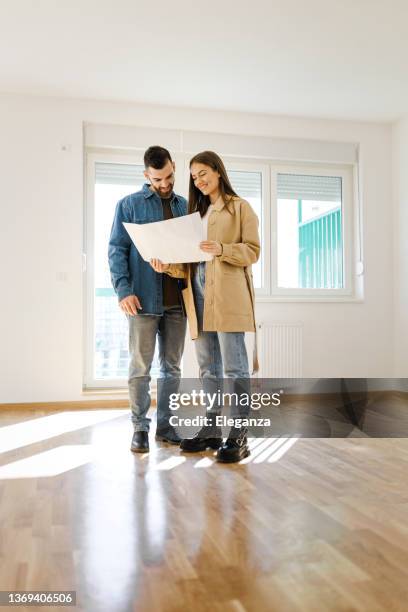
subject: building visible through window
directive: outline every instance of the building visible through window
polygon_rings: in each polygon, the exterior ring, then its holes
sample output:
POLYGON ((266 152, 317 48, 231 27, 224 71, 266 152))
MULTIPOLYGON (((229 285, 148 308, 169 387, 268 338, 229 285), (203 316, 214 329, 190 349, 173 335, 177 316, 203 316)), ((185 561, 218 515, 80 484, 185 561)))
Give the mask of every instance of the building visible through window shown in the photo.
POLYGON ((278 286, 283 288, 316 289, 343 289, 343 241, 342 218, 342 177, 283 174, 279 173, 277 180, 278 214, 278 286))

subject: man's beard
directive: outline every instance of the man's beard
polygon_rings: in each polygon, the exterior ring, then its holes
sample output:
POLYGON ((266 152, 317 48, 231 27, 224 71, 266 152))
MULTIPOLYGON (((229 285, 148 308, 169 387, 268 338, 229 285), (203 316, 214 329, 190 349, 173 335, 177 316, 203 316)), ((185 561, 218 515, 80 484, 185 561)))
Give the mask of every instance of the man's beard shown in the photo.
POLYGON ((173 186, 175 185, 173 185, 165 192, 164 192, 160 189, 153 186, 152 187, 155 192, 159 195, 159 197, 165 198, 169 198, 172 195, 173 191, 173 186))

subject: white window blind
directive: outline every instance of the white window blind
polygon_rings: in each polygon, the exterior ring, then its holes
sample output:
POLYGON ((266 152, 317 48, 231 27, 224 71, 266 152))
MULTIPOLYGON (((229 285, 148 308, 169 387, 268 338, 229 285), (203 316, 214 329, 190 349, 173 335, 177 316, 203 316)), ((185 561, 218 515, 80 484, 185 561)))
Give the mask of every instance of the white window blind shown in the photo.
POLYGON ((261 200, 262 192, 262 181, 261 179, 262 175, 258 172, 228 170, 228 175, 235 191, 241 197, 245 199, 251 198, 261 200))
POLYGON ((122 185, 128 185, 133 186, 142 184, 146 181, 143 173, 144 167, 140 165, 117 163, 100 163, 95 164, 95 184, 122 185))
POLYGON ((342 181, 341 177, 320 176, 293 174, 283 174, 279 173, 277 180, 277 191, 278 199, 299 200, 305 200, 333 202, 341 202, 342 198, 342 181))

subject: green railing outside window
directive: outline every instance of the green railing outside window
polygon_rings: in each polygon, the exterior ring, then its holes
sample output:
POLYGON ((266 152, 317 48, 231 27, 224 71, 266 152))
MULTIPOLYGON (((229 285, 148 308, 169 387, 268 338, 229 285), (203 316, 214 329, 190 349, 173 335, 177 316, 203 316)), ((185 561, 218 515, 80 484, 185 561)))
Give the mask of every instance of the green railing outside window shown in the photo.
POLYGON ((343 259, 342 236, 341 207, 337 208, 318 217, 302 222, 301 217, 301 201, 299 201, 299 288, 314 288, 337 289, 343 287, 343 259))
POLYGON ((95 288, 95 297, 115 297, 115 292, 113 288, 95 288))

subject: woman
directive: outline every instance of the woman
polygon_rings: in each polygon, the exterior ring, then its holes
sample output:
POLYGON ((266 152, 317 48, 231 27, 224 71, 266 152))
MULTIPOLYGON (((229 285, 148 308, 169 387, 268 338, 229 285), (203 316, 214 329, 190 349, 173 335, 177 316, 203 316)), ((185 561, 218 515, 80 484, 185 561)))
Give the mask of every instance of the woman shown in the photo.
MULTIPOLYGON (((203 382, 222 378, 249 379, 248 359, 244 340, 246 331, 255 331, 254 304, 254 294, 251 267, 259 258, 260 246, 257 217, 249 203, 238 196, 233 189, 221 158, 215 152, 205 151, 194 156, 190 161, 189 214, 199 211, 203 223, 207 225, 207 240, 200 243, 201 250, 213 256, 212 260, 193 264, 164 264, 158 260, 152 260, 151 264, 157 272, 165 272, 171 276, 187 279, 187 287, 182 291, 189 323, 191 336, 195 341, 196 354, 203 382)), ((210 425, 201 429, 194 438, 182 440, 181 450, 192 452, 201 451, 207 448, 218 448, 217 460, 225 462, 238 461, 249 454, 246 428, 233 427, 226 442, 222 444, 221 429, 215 426, 216 412, 208 413, 210 425)), ((257 370, 257 361, 255 356, 253 370, 257 370)))

